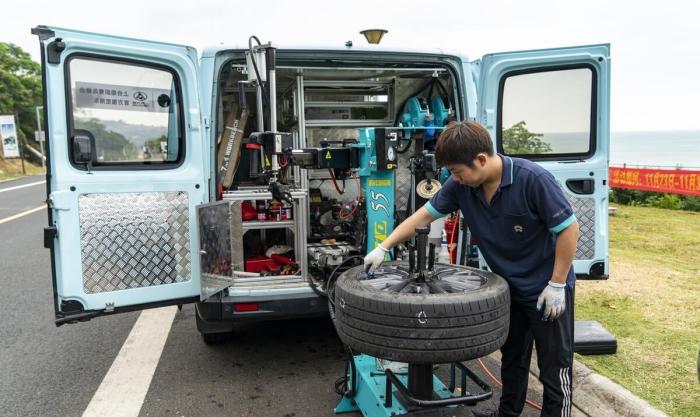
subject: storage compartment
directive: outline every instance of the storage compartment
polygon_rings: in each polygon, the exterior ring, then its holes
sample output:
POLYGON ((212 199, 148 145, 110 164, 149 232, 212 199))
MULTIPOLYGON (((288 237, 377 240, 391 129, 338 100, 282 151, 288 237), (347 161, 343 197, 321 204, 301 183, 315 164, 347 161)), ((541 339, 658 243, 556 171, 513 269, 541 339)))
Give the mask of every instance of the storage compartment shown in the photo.
POLYGON ((224 201, 235 201, 242 206, 248 206, 246 210, 240 210, 240 227, 241 233, 233 238, 239 242, 241 249, 241 269, 244 273, 236 276, 230 288, 237 289, 258 289, 307 285, 303 278, 305 273, 303 269, 306 264, 305 237, 300 231, 305 230, 304 221, 306 214, 306 194, 299 191, 291 192, 292 204, 280 203, 272 197, 270 192, 257 189, 224 192, 223 197, 224 201), (251 212, 252 207, 256 213, 251 212))
POLYGON ((294 252, 295 241, 293 232, 294 226, 292 222, 282 221, 278 222, 269 221, 264 223, 263 227, 245 228, 243 238, 243 250, 244 268, 246 272, 258 273, 262 275, 297 275, 301 272, 294 252))
MULTIPOLYGON (((433 146, 436 134, 427 134, 426 127, 445 122, 448 117, 462 118, 455 111, 458 96, 455 71, 443 60, 426 54, 424 63, 415 56, 386 55, 387 59, 379 59, 379 54, 370 56, 364 61, 354 54, 351 60, 318 58, 323 52, 301 58, 299 52, 279 49, 277 53, 276 86, 276 106, 277 126, 269 126, 266 111, 269 100, 263 97, 266 91, 240 82, 249 80, 244 53, 230 53, 231 60, 222 68, 215 123, 217 143, 217 183, 221 183, 221 151, 234 123, 241 132, 239 158, 233 162, 237 169, 231 185, 222 189, 222 198, 242 202, 243 230, 244 266, 245 272, 269 275, 263 278, 236 278, 236 288, 256 281, 275 286, 275 277, 286 282, 296 276, 304 286, 308 278, 322 280, 332 267, 344 258, 366 252, 366 222, 359 177, 340 160, 333 164, 318 164, 319 169, 303 169, 288 165, 280 158, 279 183, 289 188, 295 196, 291 213, 270 208, 267 177, 263 173, 263 166, 270 163, 250 139, 253 132, 273 130, 291 133, 293 149, 300 149, 350 146, 359 139, 359 128, 403 126, 398 167, 396 171, 396 207, 400 214, 406 209, 410 187, 409 157, 413 154, 413 142, 419 140, 429 149, 433 146), (298 274, 283 275, 281 263, 265 253, 274 245, 285 245, 291 248, 286 256, 299 266, 298 274), (265 217, 258 218, 260 210, 256 201, 264 201, 267 206, 265 217), (247 105, 245 113, 240 109, 243 94, 247 105)), ((339 155, 318 150, 314 155, 339 155)))

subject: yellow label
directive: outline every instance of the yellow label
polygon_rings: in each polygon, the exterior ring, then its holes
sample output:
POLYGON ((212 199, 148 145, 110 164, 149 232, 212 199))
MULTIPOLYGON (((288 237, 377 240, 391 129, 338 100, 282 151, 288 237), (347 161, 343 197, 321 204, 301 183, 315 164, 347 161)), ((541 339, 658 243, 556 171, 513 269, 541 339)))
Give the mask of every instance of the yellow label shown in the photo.
POLYGON ((387 239, 387 230, 388 222, 386 221, 382 221, 380 222, 375 222, 373 226, 373 232, 377 245, 387 239))
POLYGON ((266 154, 264 157, 265 167, 270 166, 270 161, 266 154))
POLYGON ((391 184, 391 180, 387 179, 385 180, 369 180, 368 183, 369 186, 390 186, 391 184))
POLYGON ((332 157, 330 151, 327 151, 325 158, 325 159, 329 160, 333 158, 332 157))

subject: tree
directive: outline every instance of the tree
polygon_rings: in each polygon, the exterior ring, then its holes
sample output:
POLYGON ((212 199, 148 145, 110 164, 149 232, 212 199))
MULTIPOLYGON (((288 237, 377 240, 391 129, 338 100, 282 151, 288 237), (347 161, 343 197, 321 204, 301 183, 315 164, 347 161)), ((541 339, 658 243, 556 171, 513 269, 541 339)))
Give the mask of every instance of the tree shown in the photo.
POLYGON ((30 55, 14 44, 0 42, 0 114, 17 114, 19 118, 18 135, 23 142, 30 137, 33 141, 36 122, 36 116, 35 107, 42 105, 41 78, 40 65, 32 60, 30 55))
POLYGON ((520 121, 511 127, 503 130, 502 134, 503 146, 505 153, 516 155, 533 154, 537 154, 553 152, 550 144, 542 140, 543 134, 531 132, 527 129, 525 121, 520 121))
POLYGON ((145 141, 145 145, 153 152, 155 152, 159 153, 161 149, 161 142, 166 142, 167 144, 167 137, 164 135, 162 135, 158 138, 145 141))
POLYGON ((97 119, 93 118, 88 120, 79 119, 75 119, 75 128, 89 131, 95 137, 97 157, 99 161, 112 162, 132 161, 138 159, 138 155, 139 149, 120 133, 109 130, 97 119))

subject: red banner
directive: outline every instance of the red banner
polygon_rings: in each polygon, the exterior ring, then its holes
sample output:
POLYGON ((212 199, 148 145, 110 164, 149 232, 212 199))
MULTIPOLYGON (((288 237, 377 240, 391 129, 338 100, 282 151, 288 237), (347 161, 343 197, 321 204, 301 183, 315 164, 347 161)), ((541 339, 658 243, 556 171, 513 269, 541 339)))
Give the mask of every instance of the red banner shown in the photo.
POLYGON ((638 190, 700 196, 700 171, 693 170, 671 169, 659 169, 637 168, 609 167, 609 181, 610 187, 638 190))

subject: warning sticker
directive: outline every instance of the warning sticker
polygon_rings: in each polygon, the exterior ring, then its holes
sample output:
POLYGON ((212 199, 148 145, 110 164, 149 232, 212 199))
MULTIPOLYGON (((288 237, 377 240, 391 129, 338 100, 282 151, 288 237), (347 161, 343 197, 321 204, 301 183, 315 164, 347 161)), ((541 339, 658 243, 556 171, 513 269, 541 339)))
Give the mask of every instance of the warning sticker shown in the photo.
POLYGON ((169 112, 172 98, 170 90, 129 86, 76 81, 74 90, 75 104, 77 108, 86 108, 120 110, 147 112, 160 112, 165 113, 169 112))
POLYGON ((325 159, 329 160, 333 158, 332 157, 330 151, 327 151, 326 156, 325 154, 325 159))

